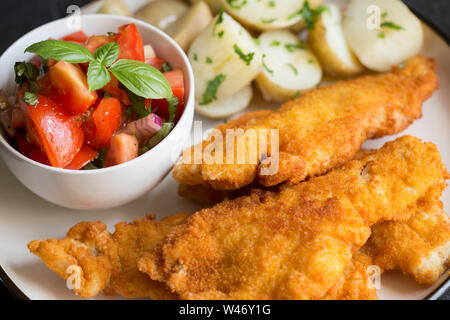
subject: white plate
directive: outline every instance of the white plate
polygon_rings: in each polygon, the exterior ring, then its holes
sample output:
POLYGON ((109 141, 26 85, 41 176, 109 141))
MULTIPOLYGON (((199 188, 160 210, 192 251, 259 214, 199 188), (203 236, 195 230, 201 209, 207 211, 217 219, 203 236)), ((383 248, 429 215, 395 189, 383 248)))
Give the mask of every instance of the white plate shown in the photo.
MULTIPOLYGON (((66 289, 64 281, 46 267, 39 259, 28 252, 26 245, 31 239, 56 238, 64 237, 66 231, 73 225, 82 220, 100 220, 105 222, 112 232, 114 224, 120 221, 130 221, 149 213, 155 213, 158 219, 178 212, 195 211, 200 207, 177 195, 177 184, 170 174, 157 188, 129 205, 109 210, 84 212, 65 209, 51 204, 37 197, 20 184, 0 161, 0 264, 4 271, 5 282, 15 290, 19 290, 29 299, 76 299, 72 292, 66 289)), ((423 118, 417 121, 402 134, 412 134, 424 140, 434 142, 438 147, 446 164, 450 167, 450 50, 448 44, 430 28, 425 25, 425 42, 423 54, 437 59, 439 66, 440 89, 423 105, 423 118)), ((378 293, 380 299, 423 299, 429 297, 445 282, 447 275, 442 276, 440 280, 432 286, 425 286, 417 284, 409 277, 402 276, 399 272, 388 272, 382 276, 381 289, 378 293)), ((271 107, 257 94, 250 109, 271 107)), ((202 120, 204 129, 215 127, 221 121, 212 121, 197 115, 195 120, 202 120)), ((367 142, 365 147, 378 147, 388 140, 393 140, 395 136, 367 142)), ((450 189, 446 190, 442 197, 445 208, 450 211, 450 189)), ((95 12, 99 7, 99 3, 93 3, 82 9, 85 14, 95 12)), ((143 0, 128 0, 130 8, 134 10, 147 1, 143 0)), ((106 298, 100 295, 99 299, 106 298)))

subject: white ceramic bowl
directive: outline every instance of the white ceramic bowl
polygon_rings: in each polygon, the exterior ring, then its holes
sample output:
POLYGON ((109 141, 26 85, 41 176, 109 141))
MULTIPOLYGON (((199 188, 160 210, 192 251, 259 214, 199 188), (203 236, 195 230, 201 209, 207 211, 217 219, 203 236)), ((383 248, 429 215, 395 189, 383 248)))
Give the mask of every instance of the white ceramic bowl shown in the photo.
MULTIPOLYGON (((129 23, 135 23, 141 33, 144 43, 152 45, 158 56, 166 60, 175 68, 181 68, 184 73, 186 106, 183 115, 171 133, 160 143, 150 151, 135 159, 123 164, 103 169, 95 170, 78 171, 55 168, 38 163, 24 156, 17 151, 1 136, 0 141, 0 155, 17 179, 29 189, 44 199, 61 206, 77 209, 101 209, 114 207, 130 202, 152 189, 167 175, 188 139, 192 126, 194 110, 194 84, 193 75, 188 59, 180 47, 166 34, 154 27, 141 21, 125 17, 108 15, 81 15, 80 20, 80 27, 89 35, 98 35, 116 31, 119 26, 129 23)), ((28 33, 14 43, 0 58, 0 88, 4 89, 8 95, 13 95, 15 86, 13 66, 16 61, 30 60, 32 54, 24 54, 25 48, 34 43, 51 37, 56 39, 75 31, 72 27, 74 18, 64 18, 46 24, 28 33)))

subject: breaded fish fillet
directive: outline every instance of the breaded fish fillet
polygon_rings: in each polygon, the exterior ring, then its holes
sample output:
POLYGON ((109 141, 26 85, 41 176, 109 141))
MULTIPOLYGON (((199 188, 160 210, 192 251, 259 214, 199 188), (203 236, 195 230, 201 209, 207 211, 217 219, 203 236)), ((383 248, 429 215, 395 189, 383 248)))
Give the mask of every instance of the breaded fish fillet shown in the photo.
POLYGON ((423 203, 414 208, 415 213, 407 222, 388 221, 377 224, 372 227, 372 235, 368 241, 360 251, 369 256, 371 260, 371 264, 377 265, 384 270, 400 269, 406 274, 412 275, 417 282, 429 284, 434 283, 446 269, 450 262, 450 223, 448 215, 443 210, 441 201, 434 201, 430 203, 423 203))
POLYGON ((177 295, 173 293, 162 283, 151 280, 148 276, 137 269, 137 261, 143 253, 151 251, 164 237, 168 229, 184 220, 189 214, 182 213, 165 218, 157 223, 151 215, 130 223, 123 222, 116 225, 116 231, 111 235, 102 222, 80 222, 69 230, 66 238, 60 240, 52 239, 31 241, 28 245, 29 250, 42 259, 47 266, 65 280, 72 276, 79 279, 79 287, 74 286, 74 292, 85 298, 96 296, 103 291, 108 295, 120 294, 125 297, 135 298, 142 297, 149 297, 153 299, 178 299, 177 295))
POLYGON ((139 270, 146 272, 154 280, 161 281, 184 299, 318 299, 325 296, 342 277, 354 254, 369 238, 371 226, 382 221, 409 219, 413 212, 409 209, 430 192, 441 192, 445 187, 446 170, 435 146, 410 136, 405 136, 387 144, 378 151, 360 160, 351 161, 327 174, 297 185, 284 185, 279 193, 256 190, 251 195, 223 202, 211 208, 201 210, 170 230, 167 236, 155 250, 144 255, 138 263, 139 270))
POLYGON ((370 283, 368 271, 368 265, 360 261, 358 257, 358 253, 356 253, 353 259, 346 267, 342 276, 336 283, 324 296, 319 299, 324 300, 377 300, 378 298, 375 287, 370 287, 369 284, 370 283))
POLYGON ((267 151, 263 147, 264 143, 258 134, 257 149, 246 136, 241 136, 245 144, 234 146, 234 161, 226 163, 226 151, 217 146, 215 137, 204 141, 199 145, 192 147, 183 153, 183 158, 175 165, 173 176, 179 183, 187 185, 209 185, 218 190, 231 190, 240 188, 256 181, 265 186, 273 186, 285 181, 297 183, 307 178, 322 174, 352 158, 366 139, 399 133, 420 117, 422 104, 438 87, 438 80, 436 72, 436 62, 432 59, 419 56, 409 59, 404 68, 394 67, 393 72, 367 76, 340 82, 305 93, 300 98, 286 103, 277 111, 258 111, 249 113, 216 128, 225 136, 227 129, 253 129, 260 134, 265 130, 279 129, 279 152, 271 153, 272 140, 269 134, 267 151), (223 163, 211 162, 193 162, 196 148, 211 156, 218 154, 223 163), (266 174, 263 170, 277 162, 279 168, 272 174, 266 174), (257 162, 250 162, 252 150, 257 153, 257 162), (240 153, 246 161, 239 163, 237 158, 240 153), (219 151, 224 151, 222 158, 219 151))

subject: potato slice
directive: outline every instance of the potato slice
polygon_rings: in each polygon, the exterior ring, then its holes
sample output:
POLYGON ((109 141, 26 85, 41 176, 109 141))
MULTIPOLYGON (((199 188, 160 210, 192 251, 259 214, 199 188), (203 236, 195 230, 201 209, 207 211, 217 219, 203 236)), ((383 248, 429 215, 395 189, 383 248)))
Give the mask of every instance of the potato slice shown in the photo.
POLYGON ((341 13, 339 8, 334 4, 328 6, 328 10, 324 11, 319 19, 315 24, 314 29, 309 31, 308 36, 308 42, 311 48, 317 56, 325 72, 332 76, 352 76, 361 72, 363 67, 350 48, 347 43, 343 33, 342 26, 341 13))
POLYGON ((123 1, 124 0, 105 0, 103 4, 99 10, 98 13, 105 14, 111 14, 125 16, 132 17, 132 13, 131 12, 127 6, 123 1))
POLYGON ((135 14, 136 18, 144 21, 164 31, 172 24, 176 21, 188 11, 189 6, 183 2, 178 0, 159 0, 157 1, 153 1, 139 9, 135 14))
POLYGON ((322 77, 322 70, 318 61, 310 49, 303 43, 292 32, 285 30, 268 31, 261 34, 259 38, 261 51, 263 52, 263 70, 258 76, 256 80, 258 86, 262 93, 265 100, 284 101, 293 98, 301 92, 315 87, 320 81, 322 77))
MULTIPOLYGON (((285 0, 281 1, 267 0, 255 1, 257 0, 223 0, 223 3, 225 10, 244 25, 261 31, 285 28, 295 25, 303 19, 298 12, 302 9, 305 2, 304 0, 285 0)), ((314 4, 318 1, 314 0, 314 4)))
POLYGON ((217 100, 207 105, 202 105, 196 104, 196 111, 201 114, 207 117, 215 119, 226 118, 246 109, 250 102, 253 95, 252 85, 248 85, 233 95, 229 97, 222 100, 217 100))
POLYGON ((194 5, 177 21, 173 24, 168 27, 166 31, 182 48, 183 50, 187 51, 192 42, 211 22, 213 18, 211 11, 207 4, 203 0, 194 5))
POLYGON ((420 51, 423 41, 423 31, 421 22, 408 8, 401 0, 350 0, 343 22, 343 28, 345 37, 349 45, 355 53, 363 65, 370 69, 382 72, 390 70, 392 66, 398 64, 415 55, 420 51), (376 25, 376 17, 380 18, 380 26, 376 25))
POLYGON ((216 100, 223 100, 233 95, 249 84, 258 75, 262 69, 262 62, 260 50, 254 40, 244 28, 230 16, 222 11, 212 22, 195 40, 192 44, 188 55, 194 72, 195 84, 195 95, 201 105, 206 105, 216 100))
MULTIPOLYGON (((220 9, 223 5, 222 0, 205 0, 205 1, 208 5, 213 13, 216 14, 218 13, 220 9)), ((189 0, 191 4, 194 4, 203 0, 189 0)))

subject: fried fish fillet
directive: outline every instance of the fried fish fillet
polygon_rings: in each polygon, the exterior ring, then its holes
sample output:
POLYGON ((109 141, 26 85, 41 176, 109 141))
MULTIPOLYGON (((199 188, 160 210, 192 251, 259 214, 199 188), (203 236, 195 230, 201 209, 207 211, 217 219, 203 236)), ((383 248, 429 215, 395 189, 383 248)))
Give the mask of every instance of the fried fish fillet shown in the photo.
POLYGON ((443 210, 442 202, 438 201, 426 201, 415 208, 415 213, 410 219, 405 222, 391 221, 382 222, 372 227, 372 234, 368 241, 360 251, 369 256, 373 265, 377 265, 383 270, 401 269, 404 274, 412 275, 417 282, 424 284, 430 284, 435 282, 445 271, 449 265, 450 261, 450 223, 448 215, 443 210))
POLYGON ((183 299, 318 299, 325 296, 342 277, 354 254, 369 238, 371 226, 379 222, 393 220, 406 221, 413 214, 410 208, 415 206, 418 200, 429 193, 440 194, 445 187, 446 170, 435 146, 410 136, 405 136, 387 144, 379 150, 360 160, 351 161, 327 174, 296 185, 287 184, 277 192, 254 190, 251 195, 225 201, 211 208, 201 210, 170 230, 164 240, 151 252, 144 255, 138 263, 139 270, 145 272, 154 280, 163 282, 183 299))
POLYGON ((158 222, 150 215, 130 223, 123 222, 116 225, 115 233, 111 234, 107 231, 104 222, 80 222, 69 230, 66 238, 60 240, 52 239, 31 241, 28 245, 30 251, 42 259, 47 266, 65 280, 71 276, 75 279, 79 279, 79 287, 74 286, 74 292, 82 297, 94 297, 103 291, 108 295, 118 294, 131 298, 148 297, 154 299, 178 299, 177 295, 173 293, 162 283, 151 280, 148 276, 137 269, 137 261, 143 253, 151 251, 164 237, 168 229, 184 220, 190 214, 182 213, 164 219, 158 222))
POLYGON ((187 185, 208 185, 217 190, 231 190, 240 188, 256 181, 265 186, 273 186, 285 181, 297 183, 307 178, 322 174, 352 158, 366 139, 399 133, 420 117, 422 104, 438 87, 438 80, 436 72, 436 62, 432 59, 418 56, 408 60, 404 68, 394 67, 392 72, 367 76, 340 82, 308 92, 297 99, 286 103, 277 111, 258 111, 249 113, 216 128, 225 136, 228 129, 253 129, 259 133, 271 129, 279 129, 279 152, 271 153, 272 135, 269 134, 266 153, 263 149, 265 145, 258 134, 257 147, 245 136, 240 136, 244 141, 243 145, 234 145, 234 157, 227 164, 225 154, 225 142, 221 148, 214 137, 188 149, 183 154, 183 158, 175 165, 173 176, 179 183, 187 185), (218 157, 224 163, 199 161, 194 159, 196 150, 200 150, 200 154, 218 157), (272 174, 267 174, 262 170, 278 162, 278 170, 272 174), (256 152, 257 161, 251 163, 250 158, 252 151, 256 152), (244 162, 239 163, 237 158, 240 153, 244 162))
POLYGON ((369 278, 368 267, 369 265, 360 261, 359 253, 356 253, 353 259, 346 267, 342 276, 336 283, 324 296, 319 299, 324 300, 377 300, 378 298, 375 287, 369 278))

